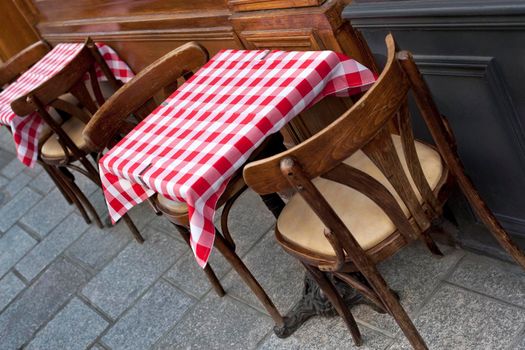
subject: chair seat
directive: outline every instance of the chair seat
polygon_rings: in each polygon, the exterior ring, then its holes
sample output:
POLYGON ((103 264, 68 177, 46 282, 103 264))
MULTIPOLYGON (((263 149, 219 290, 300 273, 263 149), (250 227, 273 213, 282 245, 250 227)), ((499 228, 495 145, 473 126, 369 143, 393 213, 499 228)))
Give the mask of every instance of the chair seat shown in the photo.
MULTIPOLYGON (((71 118, 62 124, 62 128, 78 148, 84 150, 89 150, 82 134, 84 127, 85 129, 86 124, 76 118, 71 118)), ((42 146, 41 151, 41 155, 43 159, 54 160, 58 160, 62 159, 66 157, 64 150, 58 141, 56 137, 49 137, 46 142, 42 146)), ((69 149, 69 155, 72 155, 69 149)))
MULTIPOLYGON (((396 227, 382 209, 365 195, 347 186, 321 178, 317 178, 312 181, 345 224, 363 249, 368 250, 384 240, 396 231, 396 227)), ((287 241, 294 245, 322 255, 334 256, 335 252, 323 232, 325 227, 318 217, 299 194, 295 194, 289 201, 278 218, 277 229, 285 245, 287 241)), ((420 142, 416 142, 416 150, 425 176, 432 190, 438 186, 444 170, 440 156, 435 149, 420 142)), ((407 217, 411 214, 399 196, 383 174, 362 151, 358 151, 343 162, 366 173, 382 183, 395 197, 407 217)), ((410 175, 402 149, 401 138, 397 135, 391 135, 398 155, 402 163, 405 172, 420 202, 423 201, 410 175)))

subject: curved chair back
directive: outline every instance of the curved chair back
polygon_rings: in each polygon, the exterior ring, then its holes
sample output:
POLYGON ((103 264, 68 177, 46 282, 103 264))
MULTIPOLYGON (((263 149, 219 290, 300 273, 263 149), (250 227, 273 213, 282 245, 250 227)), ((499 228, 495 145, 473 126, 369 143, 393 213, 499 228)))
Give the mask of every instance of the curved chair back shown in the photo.
POLYGON ((93 149, 99 151, 108 146, 118 133, 126 134, 133 125, 129 125, 126 119, 132 115, 141 121, 158 106, 154 98, 159 92, 163 92, 165 97, 176 89, 178 79, 182 78, 187 79, 192 76, 192 72, 206 63, 209 56, 207 50, 197 42, 190 42, 181 46, 162 57, 144 69, 118 91, 100 108, 87 125, 83 134, 86 141, 93 149))
POLYGON ((49 52, 51 48, 49 44, 45 41, 39 41, 24 49, 0 66, 0 87, 12 82, 21 74, 37 62, 49 52))
MULTIPOLYGON (((407 95, 412 86, 410 80, 400 64, 393 37, 389 35, 386 39, 388 51, 388 59, 385 67, 374 86, 344 114, 323 130, 304 142, 275 156, 248 164, 243 171, 246 183, 260 194, 282 191, 290 187, 295 187, 329 230, 333 231, 338 241, 337 245, 350 252, 356 248, 347 244, 351 235, 348 229, 315 187, 311 180, 319 176, 353 188, 373 200, 389 217, 407 241, 418 238, 419 234, 429 228, 433 219, 441 213, 441 206, 425 177, 416 150, 408 108, 407 95), (412 225, 397 201, 385 186, 371 176, 343 162, 358 150, 362 150, 388 180, 410 212, 417 225, 412 225), (398 130, 409 172, 422 199, 421 203, 411 185, 394 145, 391 133, 393 129, 398 130)), ((440 134, 445 128, 445 122, 438 113, 429 113, 422 111, 429 127, 440 134), (427 118, 442 126, 440 130, 428 122, 427 118)), ((442 155, 452 153, 451 142, 446 142, 443 146, 438 144, 442 155)), ((445 135, 445 139, 450 140, 451 135, 445 135)))

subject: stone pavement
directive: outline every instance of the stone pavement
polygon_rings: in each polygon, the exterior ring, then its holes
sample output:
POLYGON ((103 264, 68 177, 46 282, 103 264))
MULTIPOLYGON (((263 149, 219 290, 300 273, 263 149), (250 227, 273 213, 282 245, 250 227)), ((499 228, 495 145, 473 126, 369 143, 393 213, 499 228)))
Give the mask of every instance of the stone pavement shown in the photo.
MULTIPOLYGON (((136 244, 124 225, 103 229, 86 225, 76 210, 67 204, 41 169, 29 170, 15 159, 9 138, 3 129, 0 135, 0 349, 328 349, 353 349, 350 336, 340 318, 312 318, 293 337, 283 340, 273 335, 271 319, 223 258, 215 252, 210 260, 228 294, 220 299, 211 289, 187 247, 165 219, 154 216, 146 205, 134 209, 131 215, 146 237, 144 245, 136 244)), ((452 248, 445 248, 446 256, 441 259, 432 258, 422 246, 415 244, 381 265, 381 269, 392 287, 399 292, 403 303, 431 349, 525 349, 525 274, 514 265, 452 248)), ((248 191, 233 210, 231 226, 241 256, 284 314, 297 302, 302 288, 303 270, 296 261, 282 251, 273 238, 273 218, 256 195, 248 191)), ((352 310, 364 335, 363 349, 410 349, 392 318, 376 313, 366 306, 357 306, 352 310)), ((79 175, 77 180, 101 213, 105 212, 101 191, 79 175)))

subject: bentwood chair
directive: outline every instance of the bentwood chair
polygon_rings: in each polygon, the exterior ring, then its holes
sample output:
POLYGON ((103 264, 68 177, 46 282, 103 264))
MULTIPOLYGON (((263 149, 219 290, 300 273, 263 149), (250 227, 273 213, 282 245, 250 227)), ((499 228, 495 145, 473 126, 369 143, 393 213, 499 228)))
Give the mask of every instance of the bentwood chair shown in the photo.
MULTIPOLYGON (((42 40, 31 45, 24 49, 0 66, 0 88, 12 83, 23 73, 45 56, 51 49, 51 47, 47 42, 42 40)), ((50 177, 67 201, 72 205, 73 201, 67 189, 63 184, 60 177, 55 173, 55 169, 49 166, 38 159, 38 162, 50 177)), ((40 144, 46 141, 51 134, 50 130, 46 127, 41 133, 39 140, 40 144)), ((12 131, 7 127, 6 127, 10 133, 12 131)))
MULTIPOLYGON (((106 77, 110 85, 116 90, 122 85, 113 75, 111 71, 101 56, 95 44, 88 38, 79 52, 62 70, 29 93, 18 98, 11 103, 12 110, 19 115, 27 115, 33 112, 37 112, 49 128, 52 134, 46 141, 39 145, 39 157, 43 163, 50 166, 55 172, 60 180, 66 187, 71 198, 75 203, 86 221, 91 222, 87 209, 99 227, 103 227, 100 217, 91 203, 75 183, 74 178, 68 172, 57 169, 71 169, 84 175, 96 184, 101 187, 98 171, 88 157, 92 156, 90 151, 82 136, 82 132, 91 117, 105 101, 104 95, 96 75, 95 67, 98 65, 106 77), (49 113, 53 110, 57 112, 66 120, 59 122, 49 113), (74 101, 64 98, 67 93, 75 97, 74 101), (89 76, 89 82, 85 81, 89 76)), ((127 214, 123 218, 137 241, 144 242, 142 237, 127 214)))
POLYGON ((428 89, 409 52, 396 52, 394 38, 389 34, 386 39, 388 50, 388 61, 376 84, 350 109, 325 129, 302 143, 278 155, 248 164, 243 171, 246 183, 258 193, 263 194, 294 188, 297 192, 289 201, 279 216, 275 230, 277 240, 286 251, 300 260, 322 289, 345 321, 357 346, 362 342, 359 330, 352 315, 343 302, 332 282, 334 278, 346 283, 360 292, 381 310, 391 314, 415 349, 426 349, 425 343, 400 303, 375 266, 415 240, 422 239, 433 253, 442 254, 428 234, 433 222, 442 215, 443 206, 452 184, 458 184, 480 219, 486 224, 500 243, 519 264, 525 268, 525 256, 511 240, 487 207, 466 175, 455 149, 454 137, 444 117, 440 115, 428 89), (437 146, 414 139, 408 107, 407 96, 410 90, 413 94, 420 112, 437 146))
POLYGON ((23 73, 45 56, 51 49, 50 45, 44 41, 39 41, 24 49, 8 60, 0 66, 0 87, 13 82, 23 73))
MULTIPOLYGON (((100 151, 107 147, 111 147, 114 140, 127 133, 129 129, 126 121, 131 114, 141 119, 147 116, 157 105, 155 97, 160 91, 163 99, 176 89, 178 79, 187 79, 208 60, 208 53, 204 47, 194 42, 190 42, 172 51, 153 63, 138 74, 111 97, 93 117, 84 130, 84 138, 93 151, 100 151)), ((240 171, 230 180, 224 193, 218 201, 217 208, 223 206, 221 221, 222 233, 216 229, 215 247, 229 262, 265 307, 274 320, 277 326, 283 326, 283 319, 271 300, 257 281, 235 252, 235 243, 228 229, 228 215, 234 202, 247 188, 240 171)), ((175 227, 189 245, 190 239, 188 208, 186 204, 168 199, 158 193, 152 203, 158 212, 166 216, 175 227)), ((255 151, 253 156, 265 157, 275 153, 274 148, 276 144, 282 146, 282 138, 276 137, 277 139, 269 140, 255 151)), ((225 296, 225 291, 208 263, 204 271, 214 289, 219 296, 225 296)), ((265 202, 271 202, 267 196, 265 202)), ((278 208, 273 208, 276 213, 278 208)), ((283 148, 278 148, 278 152, 283 148)))

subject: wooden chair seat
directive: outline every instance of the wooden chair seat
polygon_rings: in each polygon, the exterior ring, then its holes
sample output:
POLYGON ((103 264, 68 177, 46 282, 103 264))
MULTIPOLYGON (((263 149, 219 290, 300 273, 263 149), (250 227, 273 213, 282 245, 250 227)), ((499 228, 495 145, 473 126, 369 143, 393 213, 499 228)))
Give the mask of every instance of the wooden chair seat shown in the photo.
MULTIPOLYGON (((61 125, 63 130, 78 148, 85 151, 89 150, 85 141, 82 134, 86 124, 76 118, 71 118, 65 122, 61 125)), ((50 161, 56 161, 61 160, 66 158, 65 152, 63 148, 56 137, 49 137, 46 142, 42 145, 41 152, 41 156, 43 160, 50 161)), ((69 153, 68 156, 72 156, 71 150, 68 150, 69 153)))
MULTIPOLYGON (((357 241, 364 250, 368 250, 386 239, 397 230, 394 224, 381 208, 376 203, 360 192, 342 184, 318 177, 312 181, 321 193, 352 233, 357 241)), ((335 256, 334 249, 323 233, 325 226, 305 201, 299 194, 295 194, 286 205, 277 222, 278 237, 282 244, 291 244, 321 255, 335 256)), ((420 142, 416 142, 416 150, 425 176, 432 190, 436 189, 443 181, 443 167, 440 155, 434 148, 420 142)), ((410 217, 410 212, 402 200, 384 175, 362 151, 358 151, 343 162, 366 173, 376 179, 392 193, 407 217, 410 217)), ((392 135, 393 142, 406 174, 416 195, 421 204, 422 198, 409 172, 399 135, 392 135)))

